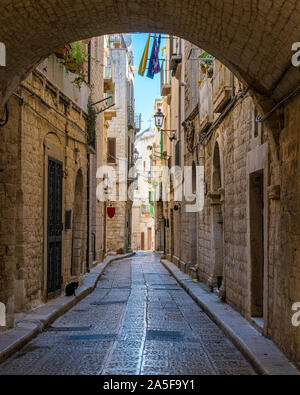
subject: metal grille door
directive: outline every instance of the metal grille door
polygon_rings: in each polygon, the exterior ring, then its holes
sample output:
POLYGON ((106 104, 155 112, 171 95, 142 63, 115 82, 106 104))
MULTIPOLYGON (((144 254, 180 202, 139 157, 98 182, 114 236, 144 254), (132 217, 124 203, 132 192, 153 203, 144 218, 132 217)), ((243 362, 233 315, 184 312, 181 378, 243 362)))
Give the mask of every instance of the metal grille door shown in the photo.
POLYGON ((49 157, 48 166, 48 240, 47 263, 47 292, 48 296, 61 292, 61 277, 62 255, 62 163, 49 157))

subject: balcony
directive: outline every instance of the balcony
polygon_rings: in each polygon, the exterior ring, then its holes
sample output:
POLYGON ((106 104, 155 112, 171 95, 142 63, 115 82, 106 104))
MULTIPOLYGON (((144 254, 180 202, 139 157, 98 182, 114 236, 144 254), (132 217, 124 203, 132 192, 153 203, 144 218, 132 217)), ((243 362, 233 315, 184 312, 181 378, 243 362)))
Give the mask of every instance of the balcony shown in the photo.
POLYGON ((105 94, 106 99, 104 102, 104 117, 105 121, 111 121, 117 114, 114 104, 115 103, 114 92, 108 92, 106 93, 105 94))
POLYGON ((124 38, 122 34, 111 34, 110 36, 109 34, 108 45, 110 49, 126 49, 126 44, 124 40, 124 38))
POLYGON ((142 115, 139 113, 140 114, 135 114, 134 119, 135 119, 134 123, 135 121, 135 129, 137 133, 141 130, 142 115))
POLYGON ((170 36, 170 70, 172 70, 173 76, 174 74, 175 76, 178 65, 181 63, 182 59, 182 44, 181 39, 176 37, 170 36))
POLYGON ((113 75, 113 64, 110 57, 109 56, 106 60, 106 64, 104 70, 104 93, 114 91, 115 87, 114 88, 113 75))
POLYGON ((213 121, 212 95, 212 88, 211 83, 207 78, 201 83, 200 88, 199 114, 200 120, 200 132, 205 132, 211 125, 213 121))
POLYGON ((145 204, 141 206, 141 214, 142 216, 151 217, 154 215, 154 206, 153 204, 145 205, 145 204))
POLYGON ((162 97, 167 96, 171 93, 172 84, 171 81, 171 74, 169 70, 167 70, 166 63, 165 61, 162 65, 161 70, 161 95, 162 97))
POLYGON ((128 128, 129 130, 133 130, 135 127, 135 122, 134 111, 134 107, 131 105, 129 105, 128 108, 128 128))
POLYGON ((57 89, 68 98, 76 105, 82 110, 87 113, 88 99, 90 95, 90 89, 88 85, 82 84, 80 88, 73 83, 77 76, 76 74, 68 73, 66 69, 57 59, 56 55, 51 55, 46 59, 37 67, 37 71, 43 76, 57 89))
POLYGON ((231 73, 223 64, 218 61, 215 61, 214 69, 215 69, 214 73, 213 82, 213 109, 214 113, 221 113, 224 109, 230 100, 232 95, 232 86, 231 73))

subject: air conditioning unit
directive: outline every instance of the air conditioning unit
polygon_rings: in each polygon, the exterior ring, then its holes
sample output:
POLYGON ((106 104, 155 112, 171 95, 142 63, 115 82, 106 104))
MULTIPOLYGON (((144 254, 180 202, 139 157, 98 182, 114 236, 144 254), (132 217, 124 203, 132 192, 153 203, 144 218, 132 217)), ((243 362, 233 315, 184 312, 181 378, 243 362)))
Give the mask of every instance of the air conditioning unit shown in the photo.
POLYGON ((225 67, 221 62, 215 61, 214 69, 213 86, 213 109, 214 113, 221 113, 224 109, 231 99, 232 93, 232 83, 231 74, 230 70, 225 67))

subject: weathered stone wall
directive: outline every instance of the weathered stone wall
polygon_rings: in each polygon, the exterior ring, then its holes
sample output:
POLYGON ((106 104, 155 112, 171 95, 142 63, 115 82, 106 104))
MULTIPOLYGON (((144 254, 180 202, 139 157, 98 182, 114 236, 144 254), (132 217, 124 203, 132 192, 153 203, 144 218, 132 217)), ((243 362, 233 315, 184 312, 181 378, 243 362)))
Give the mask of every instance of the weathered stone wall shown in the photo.
MULTIPOLYGON (((91 214, 91 232, 96 236, 95 245, 96 255, 95 257, 98 262, 103 260, 105 247, 105 233, 104 228, 105 224, 104 215, 104 203, 97 201, 96 190, 99 180, 96 179, 97 169, 105 164, 106 158, 106 137, 104 131, 104 112, 98 114, 96 124, 96 144, 95 149, 96 153, 91 164, 91 214)), ((104 98, 104 36, 100 37, 96 37, 91 40, 91 97, 93 102, 96 102, 104 98)), ((94 247, 93 242, 94 242, 92 234, 91 237, 91 262, 93 259, 93 251, 94 247)), ((103 108, 103 104, 96 105, 96 110, 99 111, 103 108)))
MULTIPOLYGON (((199 279, 208 285, 216 292, 218 277, 223 277, 223 283, 219 295, 226 298, 227 302, 254 324, 253 318, 261 317, 255 323, 259 322, 263 333, 273 339, 284 352, 300 366, 300 331, 292 325, 292 304, 300 301, 299 240, 299 175, 299 142, 298 133, 300 98, 295 99, 273 115, 269 121, 261 124, 255 121, 258 114, 251 92, 239 97, 226 116, 198 148, 190 152, 187 148, 187 133, 184 142, 184 164, 191 167, 193 163, 204 166, 206 190, 203 212, 197 214, 197 228, 195 232, 191 227, 193 215, 186 212, 187 202, 183 201, 180 212, 175 215, 175 247, 175 257, 170 252, 171 240, 170 228, 166 228, 167 250, 167 258, 172 260, 183 270, 195 275, 190 267, 193 255, 193 247, 197 247, 197 274, 199 279), (261 212, 257 210, 257 219, 253 218, 251 198, 251 180, 254 174, 261 174, 263 178, 262 194, 263 208, 261 212), (253 251, 256 247, 252 242, 253 234, 257 231, 263 233, 263 241, 257 245, 263 255, 263 279, 255 277, 257 251, 253 251), (262 293, 263 314, 257 313, 255 304, 262 293), (221 164, 218 171, 216 162, 218 156, 221 164), (262 291, 256 282, 263 282, 262 291), (264 223, 260 222, 262 211, 264 223)), ((182 78, 185 83, 185 119, 193 121, 195 133, 193 144, 197 145, 199 133, 199 115, 193 108, 193 90, 194 86, 191 53, 192 45, 184 41, 182 78)), ((164 99, 164 113, 175 118, 178 113, 173 97, 176 93, 176 86, 172 82, 172 96, 164 99)), ((165 205, 165 218, 170 218, 170 211, 174 202, 165 205)), ((234 79, 235 94, 244 86, 234 79)), ((174 121, 164 125, 169 129, 174 129, 174 121)), ((167 154, 174 155, 171 147, 167 143, 167 154)), ((215 120, 219 114, 214 114, 215 120)), ((231 88, 230 95, 234 93, 231 88)))
POLYGON ((9 102, 10 113, 15 115, 10 117, 7 125, 1 128, 0 163, 0 302, 4 303, 6 307, 7 318, 6 316, 7 327, 13 326, 14 300, 14 280, 16 269, 16 229, 17 207, 17 194, 20 170, 19 155, 20 123, 20 118, 22 111, 17 98, 12 97, 9 102))
MULTIPOLYGON (((270 207, 269 250, 269 295, 268 300, 269 304, 268 325, 269 334, 292 359, 300 366, 300 327, 293 327, 291 323, 293 303, 300 302, 300 259, 299 250, 300 240, 299 227, 300 205, 300 136, 299 132, 300 116, 300 100, 298 96, 284 107, 284 124, 280 134, 279 145, 280 177, 281 185, 280 200, 271 200, 270 207)), ((277 184, 276 180, 272 173, 272 185, 277 184)))
MULTIPOLYGON (((215 143, 219 143, 221 154, 221 165, 224 193, 223 213, 224 223, 224 274, 226 301, 247 318, 251 320, 251 296, 253 292, 251 285, 251 261, 249 239, 249 174, 257 170, 264 170, 265 180, 264 188, 265 200, 265 233, 264 330, 295 363, 299 364, 300 346, 299 330, 291 325, 292 305, 300 300, 299 288, 298 284, 300 280, 298 247, 299 243, 298 230, 299 200, 298 196, 299 186, 299 162, 298 158, 300 141, 295 133, 297 129, 300 102, 298 98, 285 107, 285 126, 280 135, 279 146, 279 163, 277 160, 271 135, 267 133, 267 125, 263 123, 262 130, 257 138, 253 137, 254 102, 248 94, 244 99, 238 101, 234 108, 214 132, 209 142, 205 142, 204 155, 205 161, 205 178, 208 188, 204 210, 198 217, 198 231, 197 240, 198 250, 199 278, 209 284, 214 272, 212 212, 210 194, 213 190, 212 183, 213 156, 215 143), (280 164, 281 182, 278 176, 278 164, 280 164), (281 183, 281 195, 275 191, 281 183)), ((201 149, 198 155, 201 159, 201 149)))
MULTIPOLYGON (((7 146, 1 158, 4 170, 1 174, 2 180, 1 184, 3 201, 1 203, 1 278, 0 289, 1 301, 7 304, 9 313, 17 312, 34 307, 47 299, 47 261, 46 250, 47 228, 47 158, 50 156, 63 162, 63 219, 65 209, 73 209, 76 177, 80 169, 83 177, 82 202, 82 221, 79 234, 76 238, 81 240, 82 256, 80 274, 85 270, 86 210, 86 193, 87 155, 85 125, 86 121, 81 111, 70 106, 70 102, 62 94, 58 96, 56 91, 38 72, 34 72, 18 90, 19 98, 12 97, 9 103, 10 117, 7 126, 2 129, 7 146)), ((71 277, 72 230, 63 231, 62 275, 63 279, 62 290, 71 277)))
POLYGON ((129 136, 128 125, 128 106, 130 105, 128 93, 128 83, 130 76, 130 72, 129 59, 127 49, 111 49, 110 51, 114 65, 115 101, 115 108, 117 115, 109 122, 109 126, 107 133, 107 138, 116 138, 116 164, 109 165, 115 170, 116 183, 116 199, 111 196, 109 204, 116 208, 116 215, 111 219, 107 217, 106 226, 107 226, 106 233, 106 248, 107 252, 116 252, 119 250, 126 251, 128 247, 128 233, 130 230, 132 201, 123 202, 119 201, 120 195, 119 171, 124 168, 127 169, 128 151, 128 140, 129 136))

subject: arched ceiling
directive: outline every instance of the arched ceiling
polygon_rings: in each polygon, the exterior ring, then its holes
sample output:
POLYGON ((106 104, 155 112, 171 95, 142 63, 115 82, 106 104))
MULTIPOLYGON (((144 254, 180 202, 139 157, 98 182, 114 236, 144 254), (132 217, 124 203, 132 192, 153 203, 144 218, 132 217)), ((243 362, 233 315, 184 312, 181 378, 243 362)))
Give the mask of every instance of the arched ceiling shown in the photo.
POLYGON ((110 33, 133 32, 157 32, 173 34, 186 39, 214 55, 258 93, 268 96, 277 101, 295 89, 300 83, 300 69, 291 65, 292 43, 300 41, 300 0, 123 0, 0 0, 0 42, 5 43, 7 50, 7 66, 0 69, 0 104, 6 100, 22 79, 44 58, 66 43, 110 33))

